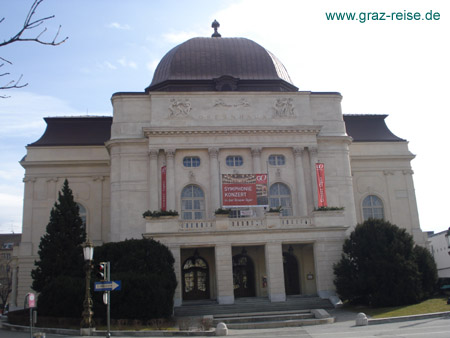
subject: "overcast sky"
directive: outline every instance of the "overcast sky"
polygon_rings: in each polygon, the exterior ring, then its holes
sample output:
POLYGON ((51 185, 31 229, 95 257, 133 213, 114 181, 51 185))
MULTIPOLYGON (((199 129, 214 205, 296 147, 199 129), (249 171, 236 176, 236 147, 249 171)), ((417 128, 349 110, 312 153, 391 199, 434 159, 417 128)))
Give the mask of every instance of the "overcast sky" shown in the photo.
MULTIPOLYGON (((22 82, 29 84, 26 88, 0 92, 11 97, 0 101, 0 233, 21 232, 24 169, 17 163, 26 153, 25 146, 37 140, 45 130, 44 116, 113 115, 110 100, 112 93, 120 91, 142 91, 150 84, 154 70, 159 61, 171 48, 192 37, 212 35, 211 23, 215 19, 221 23, 219 30, 223 37, 245 37, 255 41, 276 55, 286 67, 295 85, 305 91, 339 91, 343 96, 342 106, 344 114, 389 114, 386 122, 393 133, 409 141, 409 149, 417 156, 412 162, 421 226, 424 231, 441 231, 450 227, 450 219, 445 212, 450 184, 447 178, 450 111, 449 107, 450 87, 450 2, 443 0, 411 1, 363 1, 245 0, 207 1, 81 0, 75 1, 45 0, 38 9, 35 18, 56 15, 46 23, 47 30, 40 38, 50 40, 61 24, 60 38, 70 38, 58 48, 23 42, 0 48, 0 56, 14 63, 0 68, 1 72, 11 72, 11 77, 0 77, 1 85, 24 74, 22 82), (359 18, 361 12, 386 13, 383 21, 328 21, 325 12, 355 12, 359 18), (403 16, 417 11, 423 16, 431 11, 439 14, 439 20, 392 20, 386 16, 398 11, 403 16)), ((33 0, 1 1, 0 42, 20 29, 33 0)))

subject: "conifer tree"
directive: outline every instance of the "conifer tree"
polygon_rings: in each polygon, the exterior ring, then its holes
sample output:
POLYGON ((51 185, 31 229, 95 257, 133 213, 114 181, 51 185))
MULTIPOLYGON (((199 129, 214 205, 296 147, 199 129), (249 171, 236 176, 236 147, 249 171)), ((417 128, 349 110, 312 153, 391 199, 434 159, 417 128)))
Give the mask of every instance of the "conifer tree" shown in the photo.
POLYGON ((64 182, 62 190, 58 194, 58 199, 51 211, 49 223, 46 228, 46 232, 41 238, 38 254, 39 254, 39 260, 35 262, 36 267, 32 272, 33 283, 32 288, 39 293, 46 289, 59 277, 70 278, 84 278, 84 261, 81 243, 85 243, 86 235, 83 222, 79 214, 79 208, 75 201, 67 179, 64 182))

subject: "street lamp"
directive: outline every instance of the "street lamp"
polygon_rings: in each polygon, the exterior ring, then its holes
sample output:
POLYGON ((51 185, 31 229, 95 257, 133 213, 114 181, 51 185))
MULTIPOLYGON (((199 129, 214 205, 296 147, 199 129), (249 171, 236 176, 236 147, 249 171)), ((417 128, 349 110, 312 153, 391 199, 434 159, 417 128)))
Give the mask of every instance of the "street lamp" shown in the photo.
POLYGON ((81 324, 81 328, 92 328, 94 324, 92 319, 93 315, 93 302, 91 297, 90 286, 91 273, 92 269, 92 264, 94 249, 93 244, 88 240, 83 245, 83 253, 84 255, 86 276, 85 278, 86 282, 85 297, 83 305, 84 309, 82 315, 83 318, 81 324))

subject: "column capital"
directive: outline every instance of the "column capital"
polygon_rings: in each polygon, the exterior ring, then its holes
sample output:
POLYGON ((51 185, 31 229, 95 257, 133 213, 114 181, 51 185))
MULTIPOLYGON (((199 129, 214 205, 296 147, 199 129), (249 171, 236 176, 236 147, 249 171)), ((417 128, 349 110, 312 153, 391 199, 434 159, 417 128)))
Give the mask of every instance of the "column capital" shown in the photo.
POLYGON ((318 153, 318 148, 316 147, 308 147, 308 149, 311 155, 317 155, 318 153))
POLYGON ((251 153, 252 157, 260 157, 262 149, 261 147, 252 147, 251 149, 251 153))
POLYGON ((150 159, 157 159, 159 151, 158 149, 154 149, 150 148, 148 151, 148 156, 149 154, 150 159))
POLYGON ((164 150, 166 155, 168 159, 173 159, 175 155, 176 150, 174 149, 166 149, 164 150))
POLYGON ((293 152, 295 157, 300 157, 302 156, 304 152, 304 148, 302 147, 293 147, 293 152))
POLYGON ((219 148, 211 147, 213 148, 208 148, 209 156, 212 158, 218 158, 219 150, 219 148))

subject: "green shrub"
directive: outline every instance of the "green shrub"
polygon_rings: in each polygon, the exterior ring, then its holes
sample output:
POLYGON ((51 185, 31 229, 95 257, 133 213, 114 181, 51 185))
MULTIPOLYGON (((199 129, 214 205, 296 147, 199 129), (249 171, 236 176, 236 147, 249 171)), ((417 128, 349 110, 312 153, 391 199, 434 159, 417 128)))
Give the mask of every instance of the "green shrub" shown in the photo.
MULTIPOLYGON (((174 259, 169 249, 157 241, 146 239, 130 240, 114 243, 108 243, 95 249, 94 255, 96 263, 108 260, 111 264, 111 280, 121 280, 122 284, 121 291, 111 291, 111 318, 118 319, 139 319, 146 320, 156 318, 170 317, 173 310, 173 297, 177 283, 173 267, 174 259)), ((104 317, 106 312, 105 306, 102 302, 102 292, 95 292, 94 299, 94 313, 96 317, 104 317)))
POLYGON ((434 259, 429 250, 425 248, 418 246, 414 246, 414 258, 418 268, 420 275, 421 282, 422 288, 422 294, 421 298, 425 299, 431 297, 434 293, 438 291, 438 277, 436 264, 434 259))
MULTIPOLYGON (((334 265, 335 280, 334 281, 337 292, 342 299, 350 302, 376 306, 392 306, 416 303, 423 298, 422 285, 422 275, 415 259, 413 238, 406 231, 386 221, 377 219, 370 219, 358 225, 343 245, 343 253, 340 261, 334 265)), ((422 267, 422 271, 427 270, 422 267)))

